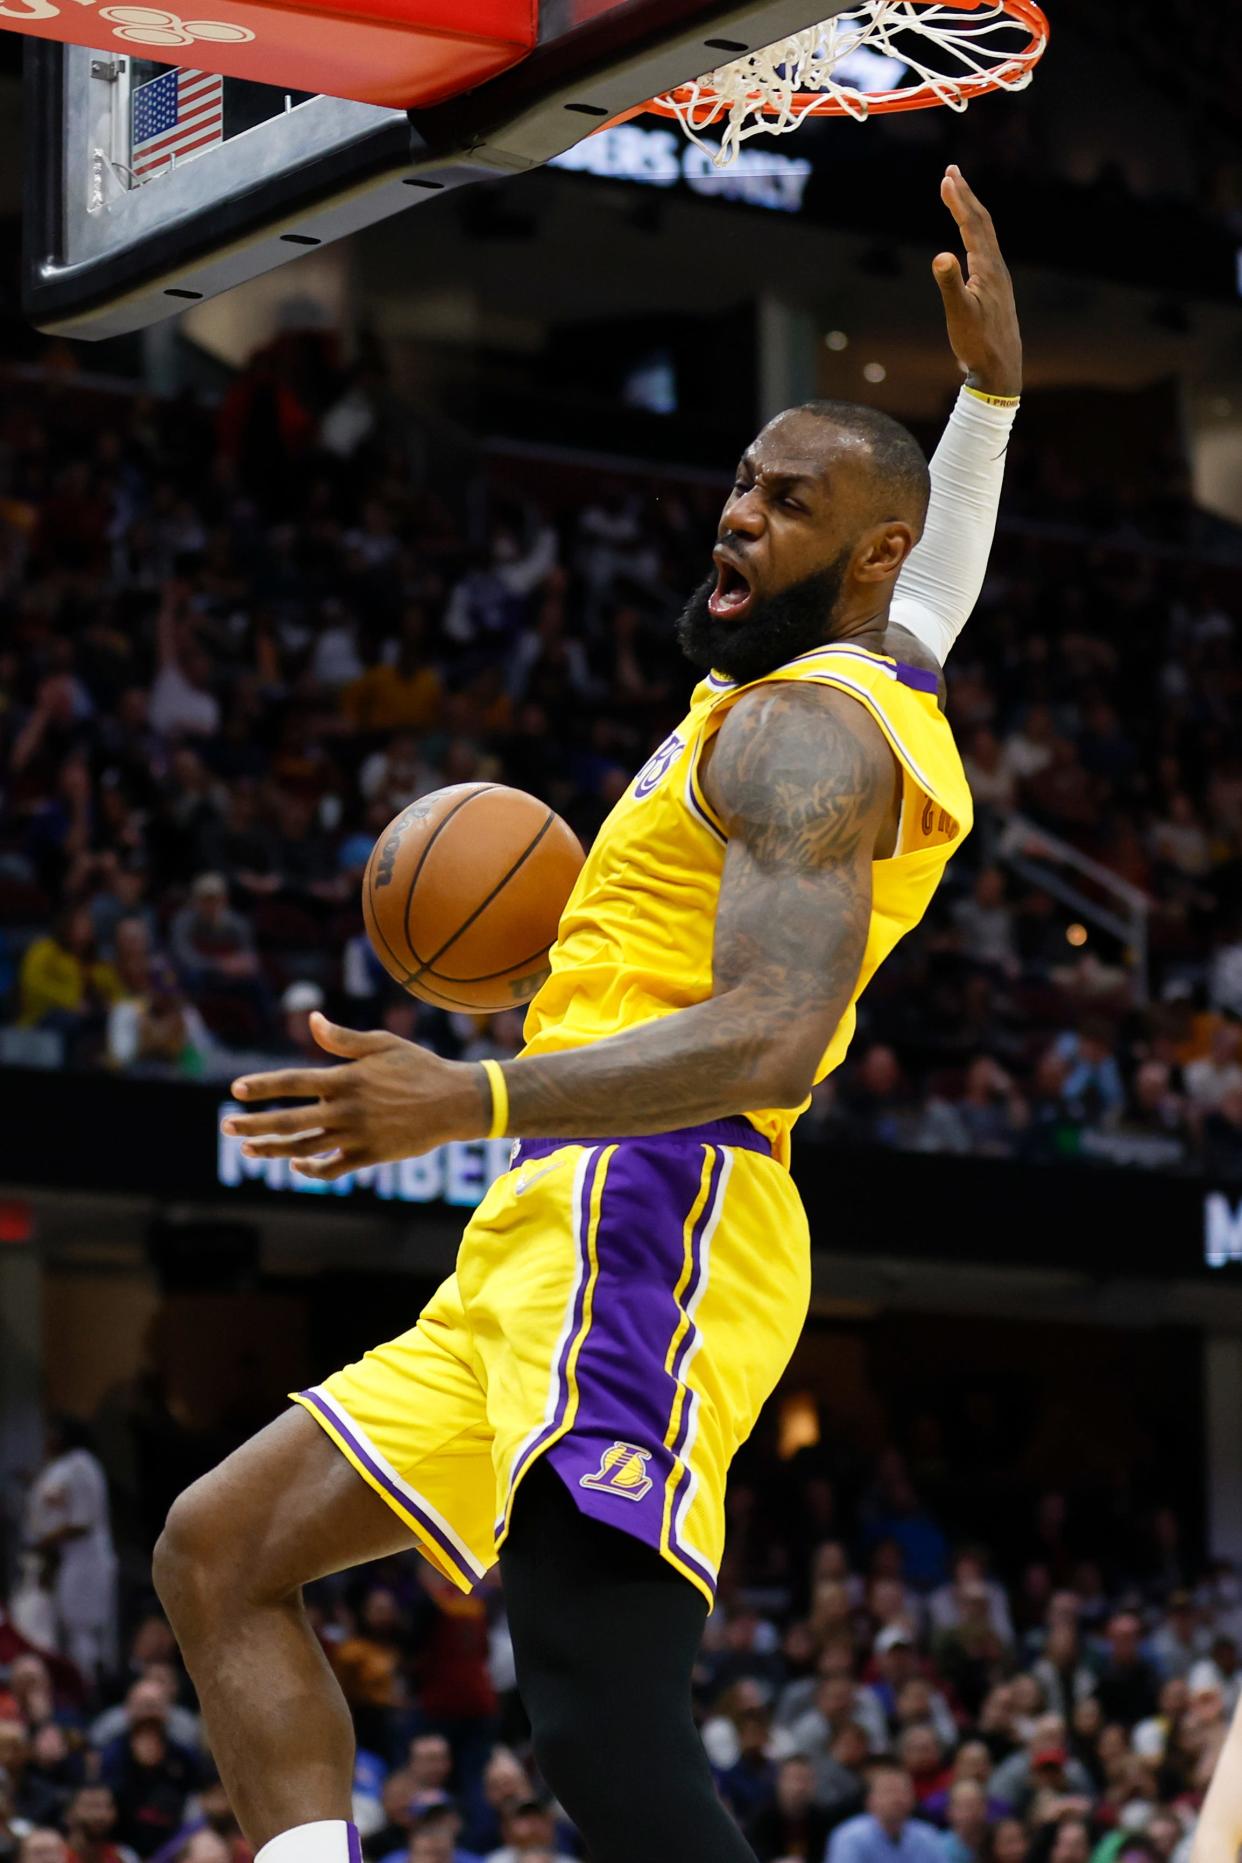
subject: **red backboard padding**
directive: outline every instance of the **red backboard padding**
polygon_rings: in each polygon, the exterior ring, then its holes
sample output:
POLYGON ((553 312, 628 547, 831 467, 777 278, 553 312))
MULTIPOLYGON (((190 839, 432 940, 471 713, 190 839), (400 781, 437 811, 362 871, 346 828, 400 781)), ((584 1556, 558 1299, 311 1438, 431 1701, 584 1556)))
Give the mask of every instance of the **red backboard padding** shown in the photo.
POLYGON ((469 90, 516 65, 536 45, 539 0, 288 0, 91 0, 4 0, 0 26, 33 36, 205 70, 294 90, 332 95, 390 107, 428 106, 469 90))

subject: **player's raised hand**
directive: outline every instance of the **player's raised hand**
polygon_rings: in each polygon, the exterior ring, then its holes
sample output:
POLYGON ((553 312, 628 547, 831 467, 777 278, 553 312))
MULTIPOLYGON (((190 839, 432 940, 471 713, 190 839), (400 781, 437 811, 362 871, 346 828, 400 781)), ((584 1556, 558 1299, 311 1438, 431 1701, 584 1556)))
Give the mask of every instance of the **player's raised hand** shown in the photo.
POLYGON ((329 1181, 363 1168, 421 1154, 450 1139, 479 1137, 487 1131, 489 1110, 480 1089, 481 1068, 445 1061, 427 1050, 385 1031, 355 1031, 334 1024, 317 1011, 310 1020, 316 1043, 346 1064, 337 1067, 285 1069, 241 1078, 232 1085, 235 1097, 249 1105, 263 1101, 297 1099, 311 1104, 228 1115, 222 1123, 225 1133, 242 1139, 245 1155, 257 1158, 288 1158, 299 1175, 329 1181))
POLYGON ((933 261, 932 271, 942 295, 951 347, 971 386, 998 396, 1018 396, 1022 387, 1022 342, 1011 277, 1003 259, 991 216, 967 184, 956 164, 950 166, 941 182, 941 196, 960 230, 966 257, 966 273, 954 253, 941 251, 933 261))

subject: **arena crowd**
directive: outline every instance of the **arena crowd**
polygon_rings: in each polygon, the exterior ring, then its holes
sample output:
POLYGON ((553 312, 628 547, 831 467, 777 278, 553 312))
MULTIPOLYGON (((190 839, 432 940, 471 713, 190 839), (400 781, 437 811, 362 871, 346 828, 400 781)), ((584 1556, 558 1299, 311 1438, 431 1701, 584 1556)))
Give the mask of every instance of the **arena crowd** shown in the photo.
MULTIPOLYGON (((720 1793, 764 1863, 868 1863, 897 1854, 904 1863, 1185 1863, 1206 1783, 1242 1682, 1242 1582, 1228 1563, 1195 1563, 1171 1510, 1144 1502, 1131 1517, 1096 1515, 1082 1498, 1030 1494, 1020 1533, 1001 1551, 956 1538, 932 1464, 896 1451, 852 1461, 839 1442, 778 1467, 744 1466, 731 1490, 728 1553, 695 1678, 696 1711, 720 1793)), ((148 1547, 113 1544, 104 1471, 78 1428, 57 1424, 27 1499, 16 1582, 0 1615, 0 1863, 251 1863, 212 1763, 191 1687, 150 1588, 148 1547)), ((359 1742, 353 1806, 368 1863, 562 1863, 583 1850, 532 1764, 499 1584, 464 1598, 411 1553, 312 1587, 306 1603, 353 1713, 359 1742)))
MULTIPOLYGON (((587 841, 632 774, 681 715, 691 678, 672 640, 672 618, 707 566, 721 488, 691 477, 542 470, 494 449, 441 481, 417 417, 388 389, 378 361, 347 369, 323 335, 283 338, 256 357, 215 405, 75 382, 63 354, 7 383, 0 428, 0 1053, 8 1064, 87 1067, 171 1079, 226 1078, 250 1058, 306 1053, 310 1009, 392 1029, 453 1055, 509 1054, 521 1039, 516 1013, 483 1024, 426 1010, 389 985, 362 936, 356 890, 373 837, 401 805, 443 783, 500 779, 546 796, 587 841)), ((1242 551, 1236 533, 1192 508, 1179 459, 1137 462, 1130 477, 1094 484, 1054 445, 1022 447, 1019 429, 991 578, 951 667, 951 708, 979 807, 979 826, 934 911, 871 986, 850 1063, 820 1089, 802 1132, 827 1142, 1044 1159, 1081 1157, 1242 1176, 1242 759, 1236 739, 1242 551), (1139 933, 1123 942, 1094 913, 1117 906, 1116 881, 1132 887, 1139 933), (1085 874, 1041 853, 1054 846, 1095 863, 1085 874)))

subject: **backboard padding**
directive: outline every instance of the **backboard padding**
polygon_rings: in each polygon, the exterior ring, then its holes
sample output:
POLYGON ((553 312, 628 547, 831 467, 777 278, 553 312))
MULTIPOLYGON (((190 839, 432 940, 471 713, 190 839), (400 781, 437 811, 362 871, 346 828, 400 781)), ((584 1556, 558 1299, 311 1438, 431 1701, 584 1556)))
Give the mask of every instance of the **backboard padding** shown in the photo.
POLYGON ((107 165, 101 79, 90 75, 100 53, 28 39, 25 47, 27 120, 36 128, 25 180, 23 302, 30 320, 45 330, 98 339, 141 328, 338 238, 474 180, 523 172, 561 154, 607 120, 721 62, 735 48, 763 45, 843 9, 844 0, 620 0, 544 0, 539 45, 524 62, 466 96, 411 114, 325 97, 315 98, 135 189, 91 192, 92 170, 107 165))

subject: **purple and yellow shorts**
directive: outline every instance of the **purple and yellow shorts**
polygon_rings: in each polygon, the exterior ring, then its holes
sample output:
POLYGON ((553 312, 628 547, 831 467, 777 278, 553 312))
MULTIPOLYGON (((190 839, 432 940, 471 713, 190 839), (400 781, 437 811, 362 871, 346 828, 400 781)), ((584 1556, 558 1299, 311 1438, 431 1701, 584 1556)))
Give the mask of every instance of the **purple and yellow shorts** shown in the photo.
POLYGON ((583 1512, 642 1539, 712 1600, 723 1544, 726 1471, 793 1353, 809 1300, 809 1239, 804 1211, 790 1176, 748 1120, 733 1118, 654 1137, 599 1141, 524 1140, 467 1225, 454 1274, 436 1292, 413 1328, 296 1398, 412 1531, 430 1562, 467 1591, 494 1565, 508 1529, 517 1488, 537 1457, 546 1455, 583 1512))

